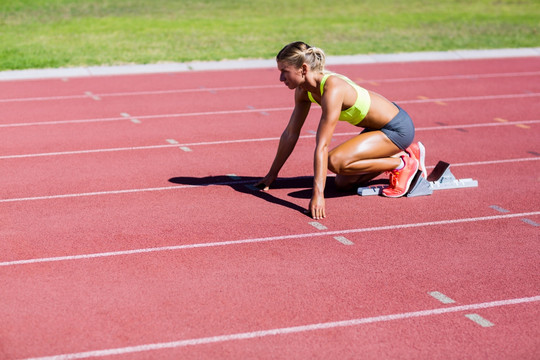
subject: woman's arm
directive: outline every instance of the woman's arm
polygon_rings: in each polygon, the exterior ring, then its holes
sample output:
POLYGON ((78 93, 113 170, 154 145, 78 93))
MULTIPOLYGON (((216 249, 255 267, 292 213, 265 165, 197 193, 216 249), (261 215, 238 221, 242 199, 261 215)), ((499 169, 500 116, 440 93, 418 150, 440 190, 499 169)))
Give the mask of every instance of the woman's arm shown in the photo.
POLYGON ((259 187, 266 191, 277 177, 279 172, 294 149, 300 134, 301 129, 308 115, 311 104, 305 93, 298 88, 295 92, 295 107, 291 116, 288 124, 281 136, 276 155, 268 173, 262 180, 258 182, 255 186, 259 187))
POLYGON ((322 113, 316 137, 316 146, 314 154, 314 173, 313 192, 309 207, 310 213, 314 219, 321 219, 326 217, 324 195, 328 165, 328 154, 330 142, 339 118, 343 102, 344 92, 342 87, 332 81, 326 81, 324 94, 321 101, 322 113))

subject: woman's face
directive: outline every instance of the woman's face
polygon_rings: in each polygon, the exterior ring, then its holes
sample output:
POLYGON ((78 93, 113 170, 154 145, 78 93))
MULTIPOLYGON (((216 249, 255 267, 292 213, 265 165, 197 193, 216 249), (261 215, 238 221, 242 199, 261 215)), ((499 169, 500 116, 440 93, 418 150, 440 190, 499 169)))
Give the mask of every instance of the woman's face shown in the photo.
POLYGON ((294 66, 282 61, 278 61, 277 64, 278 69, 280 72, 280 81, 284 83, 289 89, 294 89, 302 83, 303 79, 302 72, 302 68, 297 68, 294 66))

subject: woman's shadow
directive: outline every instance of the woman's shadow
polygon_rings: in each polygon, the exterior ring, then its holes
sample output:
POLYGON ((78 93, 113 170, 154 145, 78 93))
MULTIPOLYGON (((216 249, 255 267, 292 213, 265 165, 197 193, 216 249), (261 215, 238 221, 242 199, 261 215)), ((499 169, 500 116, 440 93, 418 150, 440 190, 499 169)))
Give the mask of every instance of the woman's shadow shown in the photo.
MULTIPOLYGON (((273 195, 271 191, 262 191, 262 187, 256 187, 255 184, 263 178, 259 177, 229 175, 218 175, 220 176, 194 177, 175 177, 168 180, 172 183, 198 187, 207 186, 228 186, 239 192, 257 197, 271 203, 289 208, 297 211, 308 216, 307 209, 285 199, 279 198, 273 195)), ((300 199, 311 199, 313 180, 313 176, 306 176, 304 177, 278 178, 272 185, 270 189, 299 189, 288 194, 289 197, 300 199)), ((337 190, 334 184, 334 177, 328 177, 325 192, 325 198, 331 198, 355 195, 356 191, 346 192, 342 192, 337 190)))

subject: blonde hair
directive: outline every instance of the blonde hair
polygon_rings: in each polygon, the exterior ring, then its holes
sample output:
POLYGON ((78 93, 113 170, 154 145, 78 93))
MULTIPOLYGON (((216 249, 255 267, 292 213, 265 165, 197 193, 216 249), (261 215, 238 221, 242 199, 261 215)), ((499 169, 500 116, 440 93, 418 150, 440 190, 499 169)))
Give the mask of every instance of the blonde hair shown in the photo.
POLYGON ((309 66, 312 71, 320 72, 324 72, 324 69, 326 57, 324 51, 319 48, 311 46, 301 41, 297 41, 287 45, 277 54, 276 59, 278 61, 282 61, 299 68, 305 63, 309 66))

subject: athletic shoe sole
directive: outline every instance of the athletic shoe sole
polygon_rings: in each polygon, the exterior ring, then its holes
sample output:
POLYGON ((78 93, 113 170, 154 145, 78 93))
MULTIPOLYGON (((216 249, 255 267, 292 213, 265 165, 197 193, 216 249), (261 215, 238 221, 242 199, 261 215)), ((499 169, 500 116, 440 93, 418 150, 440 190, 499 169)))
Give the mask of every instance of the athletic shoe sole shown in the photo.
POLYGON ((425 147, 421 142, 417 142, 410 145, 410 147, 405 151, 410 155, 408 156, 412 156, 418 160, 419 164, 419 169, 421 172, 421 176, 427 179, 427 172, 425 166, 425 147))
POLYGON ((425 146, 420 142, 418 142, 419 151, 420 155, 420 159, 416 159, 419 161, 419 168, 422 173, 422 177, 426 178, 427 180, 427 173, 425 165, 425 155, 426 151, 425 150, 425 146))

